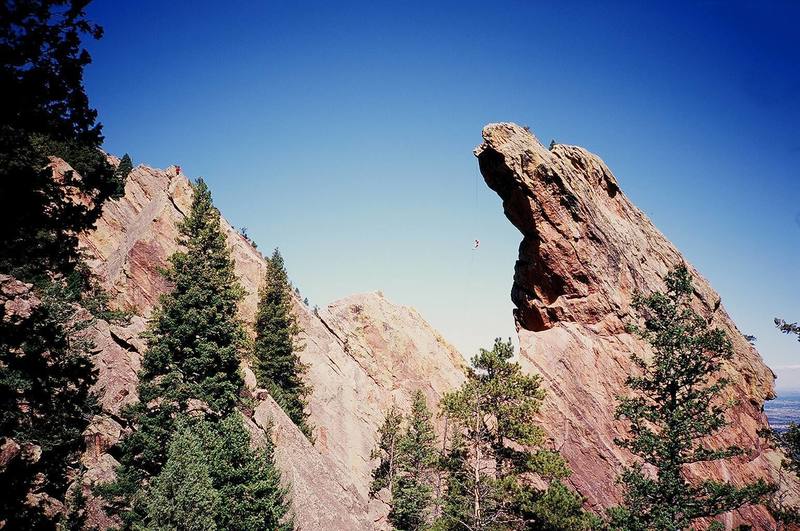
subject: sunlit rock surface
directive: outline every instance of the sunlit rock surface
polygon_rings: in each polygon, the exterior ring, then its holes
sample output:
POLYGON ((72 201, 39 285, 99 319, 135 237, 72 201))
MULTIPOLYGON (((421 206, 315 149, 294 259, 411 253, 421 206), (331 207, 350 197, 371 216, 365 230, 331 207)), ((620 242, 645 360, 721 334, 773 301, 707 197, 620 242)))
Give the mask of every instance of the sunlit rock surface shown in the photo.
MULTIPOLYGON (((613 419, 617 395, 626 392, 624 382, 631 369, 630 352, 646 354, 646 346, 624 330, 631 319, 630 304, 635 289, 645 292, 663 289, 662 277, 685 258, 622 193, 614 176, 600 158, 577 146, 560 145, 546 149, 526 128, 507 123, 486 125, 483 131, 484 141, 475 151, 485 182, 501 197, 506 216, 523 234, 516 265, 512 293, 521 348, 520 361, 528 371, 542 374, 548 394, 541 418, 555 445, 569 461, 574 472, 571 481, 596 509, 619 502, 621 489, 614 483, 622 466, 631 458, 613 443, 624 427, 613 419)), ((723 369, 731 383, 724 396, 736 403, 728 415, 729 425, 712 441, 718 446, 735 444, 754 450, 746 456, 715 465, 694 467, 691 473, 703 477, 714 477, 740 483, 760 478, 777 482, 781 455, 756 433, 769 425, 763 411, 764 401, 774 397, 774 376, 755 349, 743 336, 721 305, 720 297, 698 271, 689 266, 695 280, 694 308, 716 326, 726 331, 734 344, 735 356, 723 369)), ((726 524, 750 523, 756 529, 774 529, 774 523, 764 507, 748 507, 727 518, 726 524)), ((795 477, 782 481, 790 496, 798 495, 795 477)))

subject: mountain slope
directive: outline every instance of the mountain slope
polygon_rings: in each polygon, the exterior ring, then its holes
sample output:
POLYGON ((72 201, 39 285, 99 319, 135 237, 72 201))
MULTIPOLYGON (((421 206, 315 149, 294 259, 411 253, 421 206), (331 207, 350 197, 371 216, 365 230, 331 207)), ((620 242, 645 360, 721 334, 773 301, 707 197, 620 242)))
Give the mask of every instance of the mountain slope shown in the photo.
MULTIPOLYGON (((616 396, 626 392, 624 381, 632 369, 630 352, 646 355, 646 346, 624 329, 630 318, 630 302, 635 289, 645 292, 663 289, 662 276, 684 260, 681 254, 625 196, 612 173, 598 157, 577 146, 556 145, 549 151, 526 129, 514 124, 502 123, 485 126, 482 143, 475 151, 485 182, 501 197, 506 216, 523 234, 514 276, 512 294, 519 337, 521 363, 531 372, 541 373, 549 393, 542 416, 544 426, 574 470, 573 483, 595 506, 606 507, 620 500, 619 486, 614 483, 621 466, 631 457, 612 442, 625 426, 613 419, 616 396)), ((722 464, 697 466, 691 471, 698 476, 723 478, 738 483, 759 478, 777 481, 781 454, 756 433, 769 425, 763 410, 764 401, 774 397, 774 376, 726 313, 718 295, 698 272, 689 266, 695 280, 694 308, 730 336, 736 354, 723 368, 731 383, 724 394, 736 403, 728 415, 729 425, 713 441, 716 446, 735 444, 756 450, 751 454, 722 464)), ((774 528, 774 523, 764 507, 750 507, 728 516, 727 525, 745 521, 759 529, 774 528)), ((783 485, 796 498, 798 484, 783 485)))
MULTIPOLYGON (((299 340, 306 346, 300 357, 309 367, 307 378, 313 390, 310 399, 310 420, 314 427, 315 444, 311 445, 265 393, 257 393, 262 399, 255 409, 251 429, 262 432, 271 416, 275 426, 276 459, 290 488, 297 521, 301 529, 362 529, 383 527, 387 507, 378 500, 368 500, 372 461, 368 458, 385 412, 393 402, 405 408, 414 390, 423 389, 433 407, 442 394, 463 382, 463 359, 413 310, 390 303, 379 292, 348 297, 316 312, 295 299, 293 308, 304 331, 299 340)), ((95 230, 81 236, 81 244, 90 267, 111 294, 114 306, 129 309, 135 314, 130 325, 120 326, 98 321, 93 336, 98 347, 94 358, 100 372, 97 388, 106 415, 90 428, 92 445, 87 455, 90 479, 108 478, 114 462, 107 451, 116 441, 122 428, 115 419, 121 406, 135 399, 136 371, 145 346, 139 336, 160 295, 170 288, 158 271, 176 249, 177 224, 189 210, 192 192, 187 179, 172 168, 165 171, 139 166, 130 173, 123 198, 106 203, 95 230)), ((248 293, 240 307, 241 318, 252 324, 266 264, 260 252, 223 220, 223 225, 240 282, 248 293)), ((247 379, 252 388, 256 386, 251 373, 247 379)))

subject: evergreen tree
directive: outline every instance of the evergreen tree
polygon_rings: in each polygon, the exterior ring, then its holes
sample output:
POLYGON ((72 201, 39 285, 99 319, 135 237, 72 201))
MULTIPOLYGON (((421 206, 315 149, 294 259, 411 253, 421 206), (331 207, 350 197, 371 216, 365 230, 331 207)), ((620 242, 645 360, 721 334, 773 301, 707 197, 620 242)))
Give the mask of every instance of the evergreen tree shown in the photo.
POLYGON ((544 493, 527 485, 523 478, 525 474, 534 473, 545 479, 555 480, 568 476, 570 471, 558 453, 544 448, 544 433, 535 423, 535 415, 539 410, 544 393, 538 376, 524 375, 518 363, 510 361, 513 356, 513 344, 497 339, 492 350, 482 349, 472 361, 473 367, 466 381, 459 390, 446 394, 442 401, 443 412, 463 432, 454 438, 444 464, 450 472, 442 522, 436 525, 441 529, 542 529, 570 521, 572 526, 563 529, 589 529, 594 521, 580 507, 582 499, 574 494, 571 503, 562 505, 547 502, 558 496, 563 497, 563 486, 556 482, 544 493))
POLYGON ((774 322, 777 328, 783 333, 797 336, 798 341, 800 341, 800 325, 797 323, 790 323, 783 320, 775 317, 774 322))
POLYGON ((58 500, 64 499, 69 481, 69 471, 76 468, 83 440, 82 434, 90 418, 97 410, 96 402, 89 390, 96 380, 96 371, 87 353, 89 344, 78 335, 91 322, 79 318, 63 282, 56 282, 40 293, 42 301, 27 318, 8 318, 0 303, 0 441, 21 446, 25 453, 40 453, 38 460, 24 456, 14 460, 0 472, 4 493, 0 498, 0 520, 7 529, 24 528, 32 529, 51 528, 56 524, 37 509, 26 504, 26 496, 36 485, 36 490, 58 500))
POLYGON ((373 479, 370 488, 370 495, 373 496, 381 490, 388 487, 391 491, 396 477, 398 445, 401 434, 401 425, 404 417, 397 407, 393 405, 388 412, 384 421, 378 431, 378 444, 371 452, 370 459, 381 459, 372 474, 373 479))
POLYGON ((115 175, 121 182, 123 186, 125 181, 133 169, 133 164, 131 158, 126 152, 121 159, 115 171, 115 175))
POLYGON ((87 20, 85 12, 86 0, 37 0, 31 1, 5 2, 0 8, 0 54, 3 58, 0 74, 3 97, 0 106, 0 271, 28 281, 40 281, 47 277, 46 271, 66 272, 78 263, 76 234, 93 224, 105 199, 122 193, 122 182, 100 149, 102 142, 101 125, 96 122, 96 111, 90 107, 83 85, 83 70, 92 60, 80 41, 83 35, 100 39, 103 29, 87 20), (82 178, 67 175, 63 181, 55 180, 49 164, 49 156, 60 157, 69 163, 82 178), (92 197, 92 203, 68 200, 68 187, 92 197))
POLYGON ((206 454, 199 436, 189 427, 184 427, 175 434, 169 445, 167 461, 161 472, 154 478, 143 503, 144 518, 132 526, 135 529, 161 529, 166 530, 181 529, 197 531, 216 530, 217 510, 220 504, 220 493, 214 489, 208 466, 206 454))
POLYGON ((263 452, 250 450, 250 438, 238 414, 234 413, 219 422, 183 417, 170 445, 166 464, 146 491, 141 516, 137 515, 131 526, 135 529, 189 529, 206 530, 221 529, 235 531, 292 530, 292 522, 286 510, 285 491, 280 485, 279 474, 273 463, 271 441, 263 452))
POLYGON ((392 484, 392 508, 388 518, 398 529, 411 530, 421 529, 427 524, 429 517, 429 510, 432 500, 432 487, 433 471, 437 460, 436 443, 431 417, 424 394, 418 390, 414 395, 406 429, 398 442, 397 455, 397 478, 392 484))
POLYGON ((292 289, 289 282, 283 259, 277 248, 267 263, 267 268, 264 284, 261 290, 255 326, 256 335, 253 353, 253 368, 259 385, 265 388, 286 413, 308 438, 313 430, 308 421, 307 400, 310 389, 303 379, 307 367, 302 362, 298 354, 303 348, 298 344, 297 337, 301 330, 292 311, 292 289))
POLYGON ((719 375, 721 364, 732 356, 732 346, 724 331, 714 328, 691 308, 692 278, 685 265, 680 265, 665 277, 667 290, 644 296, 638 293, 633 304, 644 324, 632 326, 632 330, 649 344, 654 355, 649 361, 635 354, 630 357, 641 374, 629 376, 627 383, 633 394, 619 399, 616 416, 629 422, 628 436, 616 442, 656 470, 654 475, 646 473, 640 463, 624 471, 621 480, 626 490, 624 506, 610 510, 612 528, 631 530, 671 530, 688 528, 697 518, 710 518, 760 500, 771 488, 761 480, 740 487, 712 480, 697 482, 686 480, 684 466, 694 463, 712 462, 742 454, 743 450, 735 446, 713 451, 703 442, 725 425, 725 406, 718 397, 728 381, 719 375))
POLYGON ((0 502, 0 528, 52 528, 56 523, 24 500, 35 483, 37 494, 63 500, 69 476, 76 469, 83 433, 96 407, 89 391, 96 377, 88 352, 89 344, 78 336, 89 321, 78 318, 76 305, 88 286, 88 278, 81 272, 76 235, 93 224, 105 199, 121 192, 120 182, 101 150, 101 126, 96 123, 96 112, 89 107, 82 81, 84 67, 91 59, 80 42, 85 35, 99 39, 102 30, 85 17, 86 0, 5 2, 0 8, 0 86, 4 87, 0 110, 0 272, 34 284, 33 292, 42 302, 29 316, 18 322, 0 318, 0 441, 23 448, 31 456, 16 460, 0 472, 4 493, 0 502), (49 156, 64 158, 81 176, 80 180, 71 174, 55 180, 49 156), (86 194, 92 202, 71 201, 72 193, 86 194))
POLYGON ((473 498, 470 488, 474 480, 474 471, 469 468, 470 461, 466 443, 463 436, 464 431, 456 425, 447 442, 448 446, 438 464, 440 471, 445 474, 445 488, 441 500, 437 500, 442 512, 432 527, 438 531, 457 530, 464 531, 472 528, 466 524, 472 520, 473 498))
POLYGON ((526 507, 526 511, 531 515, 526 529, 535 529, 539 531, 588 531, 594 529, 601 529, 602 524, 599 518, 583 510, 582 506, 585 500, 578 494, 567 487, 559 480, 554 480, 544 492, 529 497, 530 506, 526 507))
POLYGON ((184 483, 198 480, 189 497, 198 495, 197 503, 214 504, 217 496, 208 487, 207 475, 220 500, 212 516, 220 529, 263 529, 266 521, 278 521, 286 511, 270 456, 253 456, 249 449, 249 438, 235 410, 244 385, 239 368, 239 355, 246 337, 237 316, 237 303, 244 293, 237 281, 220 223, 219 213, 213 206, 207 186, 201 179, 195 186, 191 212, 181 225, 179 242, 184 250, 175 253, 165 274, 174 286, 173 290, 162 297, 160 306, 154 314, 148 335, 148 348, 143 357, 139 388, 140 401, 127 413, 136 430, 122 441, 118 480, 104 489, 106 498, 122 513, 129 527, 170 528, 179 508, 165 507, 172 493, 184 483), (183 447, 193 452, 186 460, 203 460, 201 468, 178 456, 183 447), (176 435, 188 429, 194 433, 182 435, 171 454, 167 451, 176 435), (192 445, 195 435, 202 442, 202 457, 192 445), (185 425, 187 415, 202 419, 185 425))

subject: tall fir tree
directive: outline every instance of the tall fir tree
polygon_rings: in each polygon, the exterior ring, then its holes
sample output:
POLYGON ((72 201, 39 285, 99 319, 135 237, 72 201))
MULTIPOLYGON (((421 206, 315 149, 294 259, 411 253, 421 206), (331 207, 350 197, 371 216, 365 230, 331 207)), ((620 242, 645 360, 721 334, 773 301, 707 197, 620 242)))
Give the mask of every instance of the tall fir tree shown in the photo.
POLYGON ((100 147, 103 141, 101 125, 96 122, 97 112, 91 108, 83 84, 84 67, 92 61, 89 53, 82 46, 82 36, 98 39, 102 36, 102 28, 88 20, 85 11, 87 0, 39 0, 31 1, 4 2, 0 8, 0 54, 3 58, 0 74, 4 95, 0 104, 0 271, 33 282, 47 278, 46 272, 64 272, 73 269, 78 262, 76 234, 92 226, 105 199, 122 193, 124 180, 107 161, 100 147), (69 163, 80 176, 68 175, 62 180, 55 179, 48 159, 52 156, 60 157, 69 163), (68 200, 68 188, 92 197, 92 202, 68 200))
POLYGON ((25 455, 0 469, 0 481, 5 488, 0 505, 0 528, 52 529, 57 523, 34 500, 45 498, 63 502, 69 480, 77 471, 83 433, 96 407, 89 390, 96 377, 89 355, 90 347, 79 332, 89 323, 78 314, 77 302, 92 302, 88 297, 89 278, 81 267, 76 234, 92 226, 105 200, 121 193, 124 177, 116 174, 100 149, 102 141, 101 128, 83 87, 84 67, 92 60, 81 42, 84 37, 99 38, 103 30, 88 19, 85 12, 87 1, 73 0, 6 1, 0 8, 0 85, 4 90, 0 108, 0 273, 34 284, 31 292, 42 302, 19 322, 0 310, 0 441, 9 448, 19 446, 25 455), (57 179, 50 164, 51 155, 63 159, 75 170, 57 179), (74 201, 76 192, 92 201, 74 201))
POLYGON ((285 489, 280 486, 280 477, 272 459, 272 443, 268 440, 264 450, 251 450, 249 436, 238 413, 234 413, 218 422, 184 416, 178 421, 177 430, 170 444, 166 464, 145 492, 140 513, 135 515, 131 523, 133 529, 181 529, 247 531, 273 530, 288 531, 293 528, 287 509, 285 489))
POLYGON ((624 505, 610 511, 612 528, 629 530, 672 530, 689 528, 698 518, 710 518, 760 500, 771 488, 761 480, 738 487, 730 483, 711 480, 691 481, 686 478, 685 469, 689 464, 714 462, 743 454, 742 448, 732 447, 715 450, 707 446, 707 438, 725 426, 726 405, 719 394, 729 382, 720 373, 722 363, 732 357, 732 344, 724 331, 713 327, 691 308, 692 277, 685 265, 679 265, 665 277, 666 291, 634 296, 633 307, 642 321, 630 329, 649 344, 653 359, 646 359, 636 354, 630 357, 640 373, 628 377, 627 384, 633 394, 619 399, 616 416, 629 422, 628 435, 616 442, 656 470, 651 475, 639 464, 625 470, 620 479, 626 490, 624 505))
POLYGON ((311 437, 313 429, 308 420, 307 403, 310 387, 303 381, 307 366, 300 361, 299 353, 303 347, 299 343, 297 338, 301 330, 292 311, 292 290, 285 267, 284 261, 278 249, 274 250, 272 257, 267 260, 267 268, 263 286, 261 290, 255 325, 256 336, 252 355, 254 372, 260 386, 266 388, 275 400, 307 437, 311 437))
POLYGON ((389 516, 390 520, 397 528, 411 531, 425 528, 429 522, 433 490, 433 474, 437 461, 436 438, 432 423, 431 414, 424 394, 419 390, 413 395, 411 411, 408 416, 406 428, 398 442, 397 451, 397 477, 392 483, 392 506, 389 516))
POLYGON ((440 492, 441 499, 437 500, 440 511, 434 523, 433 529, 440 531, 466 531, 472 528, 467 524, 473 520, 473 493, 470 488, 474 481, 474 470, 470 470, 470 458, 467 445, 463 434, 464 430, 455 425, 446 441, 446 450, 438 462, 439 469, 445 476, 444 492, 440 492))
POLYGON ((372 473, 372 481, 370 487, 370 495, 373 496, 386 487, 391 491, 393 485, 396 478, 398 464, 397 459, 399 443, 402 428, 403 416, 399 409, 393 404, 387 413, 383 423, 378 431, 378 442, 370 455, 370 459, 379 459, 379 463, 372 473))
POLYGON ((243 426, 235 421, 243 381, 239 366, 246 336, 237 315, 237 303, 243 295, 220 225, 220 217, 205 183, 201 179, 193 186, 194 194, 190 215, 179 225, 182 250, 170 256, 170 268, 164 273, 174 288, 162 297, 159 308, 154 312, 147 338, 148 348, 143 357, 139 386, 139 402, 128 411, 128 418, 135 430, 123 440, 117 481, 105 488, 105 496, 123 514, 127 527, 169 528, 176 514, 162 503, 181 483, 197 480, 198 503, 213 504, 217 491, 226 507, 213 513, 216 525, 223 529, 255 529, 266 528, 244 523, 265 521, 261 514, 284 514, 285 506, 276 482, 259 477, 263 468, 271 475, 272 460, 249 454, 249 438, 243 426), (184 464, 179 449, 184 447, 191 450, 192 469, 181 470, 184 464), (247 493, 255 491, 269 504, 264 508, 247 493), (202 455, 192 446, 195 435, 204 443, 202 455), (183 433, 176 448, 170 455, 171 444, 177 432, 183 433), (186 428, 187 417, 199 417, 204 420, 186 428), (208 443, 209 433, 222 437, 223 443, 208 443), (207 470, 193 463, 200 458, 207 470), (236 523, 227 517, 234 512, 236 523))
POLYGON ((568 476, 570 472, 564 460, 554 451, 546 449, 543 430, 534 422, 544 396, 539 377, 524 374, 518 363, 512 362, 513 344, 497 339, 491 351, 483 349, 472 361, 473 368, 461 388, 446 395, 442 401, 442 411, 460 431, 453 441, 444 463, 450 473, 442 520, 436 524, 439 529, 479 530, 492 529, 539 529, 554 528, 567 521, 572 526, 563 529, 590 529, 596 520, 581 509, 582 498, 571 491, 565 490, 557 480, 568 476), (540 491, 528 485, 523 476, 531 473, 554 482, 548 490, 540 491), (571 503, 552 504, 546 502, 557 495, 571 497, 571 503))
POLYGON ((81 333, 91 322, 79 316, 77 308, 65 290, 64 282, 55 282, 40 292, 41 302, 27 316, 6 312, 0 303, 0 439, 6 448, 21 447, 21 453, 0 470, 4 493, 0 498, 0 526, 9 529, 46 529, 55 527, 55 521, 46 515, 40 506, 30 503, 26 496, 33 490, 60 501, 65 498, 71 472, 77 470, 83 441, 83 432, 98 407, 89 390, 96 380, 96 371, 88 354, 90 343, 81 338, 81 333))

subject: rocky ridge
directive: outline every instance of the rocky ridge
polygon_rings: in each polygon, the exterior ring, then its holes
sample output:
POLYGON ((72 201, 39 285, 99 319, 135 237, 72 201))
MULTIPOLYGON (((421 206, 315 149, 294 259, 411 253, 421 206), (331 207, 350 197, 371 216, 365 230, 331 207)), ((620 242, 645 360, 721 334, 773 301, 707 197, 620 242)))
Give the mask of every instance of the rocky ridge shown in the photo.
MULTIPOLYGON (((541 417, 546 430, 573 468, 572 484, 598 509, 620 501, 620 488, 614 483, 620 467, 632 458, 613 443, 625 427, 613 418, 617 395, 625 392, 624 380, 633 369, 629 353, 647 354, 645 345, 626 331, 633 292, 663 289, 662 276, 685 259, 620 189, 616 179, 600 158, 581 148, 558 144, 547 150, 527 129, 514 124, 500 123, 484 127, 483 142, 475 151, 485 183, 501 197, 506 216, 523 234, 515 270, 512 294, 520 343, 520 361, 528 371, 541 374, 549 394, 541 417)), ((781 454, 757 433, 769 425, 763 410, 764 401, 774 397, 774 376, 755 349, 738 330, 722 306, 720 297, 694 267, 688 266, 695 279, 694 308, 716 326, 728 332, 736 354, 723 368, 731 383, 724 396, 736 403, 728 415, 729 425, 712 442, 718 446, 737 444, 755 451, 730 462, 695 467, 691 472, 699 477, 714 477, 740 483, 758 478, 781 483, 788 497, 798 498, 797 477, 779 479, 781 454)), ((758 529, 774 529, 774 522, 764 507, 748 507, 726 517, 726 528, 746 522, 758 529)))
MULTIPOLYGON (((265 436, 265 429, 272 422, 277 462, 290 489, 296 521, 300 529, 377 529, 385 527, 386 505, 368 496, 372 463, 369 456, 385 412, 393 402, 406 408, 414 391, 422 388, 433 407, 442 394, 463 382, 463 358, 412 309, 394 305, 379 292, 350 296, 315 312, 296 297, 293 308, 304 331, 300 338, 305 347, 300 357, 309 367, 307 378, 313 389, 310 399, 310 420, 314 427, 314 445, 309 442, 265 392, 255 391, 260 399, 248 424, 257 439, 265 436)), ((106 203, 94 230, 81 236, 80 242, 90 268, 112 297, 113 306, 130 310, 134 316, 126 326, 97 321, 91 334, 96 347, 93 357, 100 374, 96 387, 105 413, 87 429, 86 483, 109 480, 116 462, 108 451, 124 432, 118 416, 120 408, 136 399, 136 374, 145 345, 139 337, 160 295, 170 288, 159 272, 176 248, 177 225, 190 209, 192 192, 188 180, 173 167, 162 171, 140 165, 129 174, 123 198, 106 203)), ((260 252, 223 219, 223 224, 238 276, 247 294, 239 308, 244 322, 253 322, 266 262, 260 252)), ((91 520, 102 527, 110 524, 97 504, 90 504, 91 520)), ((248 386, 255 387, 254 377, 246 370, 248 386)), ((69 167, 59 162, 61 172, 69 167)))

